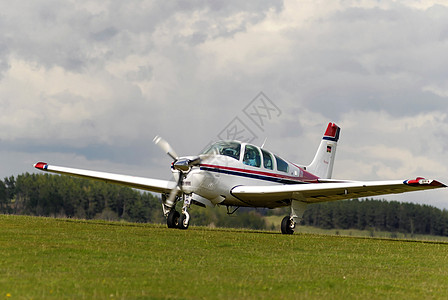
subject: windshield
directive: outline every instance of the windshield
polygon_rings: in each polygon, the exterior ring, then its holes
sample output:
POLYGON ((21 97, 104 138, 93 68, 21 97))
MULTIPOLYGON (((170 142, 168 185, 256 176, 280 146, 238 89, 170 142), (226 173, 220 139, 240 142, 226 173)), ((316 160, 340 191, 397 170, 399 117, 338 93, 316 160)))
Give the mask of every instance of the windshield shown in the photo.
POLYGON ((241 144, 237 142, 232 142, 220 141, 213 144, 205 150, 202 154, 223 155, 231 157, 237 160, 239 160, 240 156, 241 144))

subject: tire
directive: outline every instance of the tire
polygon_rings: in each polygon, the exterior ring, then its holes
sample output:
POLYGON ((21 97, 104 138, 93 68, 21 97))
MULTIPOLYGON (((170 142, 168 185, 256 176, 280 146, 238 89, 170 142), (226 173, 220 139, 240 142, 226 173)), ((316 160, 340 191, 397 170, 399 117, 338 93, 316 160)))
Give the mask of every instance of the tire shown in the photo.
POLYGON ((294 232, 293 228, 292 230, 291 227, 291 221, 290 216, 285 216, 282 221, 281 224, 281 230, 282 234, 293 234, 294 232))
POLYGON ((168 228, 177 228, 179 223, 180 213, 174 209, 172 209, 169 214, 167 218, 167 224, 168 228))
POLYGON ((181 214, 179 219, 178 220, 178 228, 181 229, 185 230, 188 229, 189 225, 189 224, 188 222, 185 226, 184 222, 186 217, 184 214, 181 214))

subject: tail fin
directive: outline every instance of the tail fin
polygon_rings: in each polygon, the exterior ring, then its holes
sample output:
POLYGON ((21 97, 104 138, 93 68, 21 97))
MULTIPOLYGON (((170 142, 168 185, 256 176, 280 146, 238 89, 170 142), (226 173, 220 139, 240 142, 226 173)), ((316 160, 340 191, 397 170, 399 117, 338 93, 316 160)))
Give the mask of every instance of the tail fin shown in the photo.
POLYGON ((311 173, 321 178, 327 179, 331 179, 332 173, 338 139, 339 139, 340 129, 335 123, 329 122, 328 126, 320 144, 313 160, 309 166, 307 166, 306 170, 311 173))

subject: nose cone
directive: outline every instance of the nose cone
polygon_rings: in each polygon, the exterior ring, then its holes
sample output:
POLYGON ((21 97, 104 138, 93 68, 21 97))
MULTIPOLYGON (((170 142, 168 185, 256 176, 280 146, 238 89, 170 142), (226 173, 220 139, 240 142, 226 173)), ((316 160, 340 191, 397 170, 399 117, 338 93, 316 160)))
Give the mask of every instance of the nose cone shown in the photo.
POLYGON ((173 165, 175 169, 183 172, 188 172, 192 166, 196 166, 199 165, 201 160, 199 156, 193 156, 191 157, 184 157, 180 158, 173 163, 173 165))
POLYGON ((175 169, 180 171, 185 172, 189 171, 190 168, 189 159, 183 158, 181 159, 180 159, 175 162, 174 163, 174 167, 175 169))

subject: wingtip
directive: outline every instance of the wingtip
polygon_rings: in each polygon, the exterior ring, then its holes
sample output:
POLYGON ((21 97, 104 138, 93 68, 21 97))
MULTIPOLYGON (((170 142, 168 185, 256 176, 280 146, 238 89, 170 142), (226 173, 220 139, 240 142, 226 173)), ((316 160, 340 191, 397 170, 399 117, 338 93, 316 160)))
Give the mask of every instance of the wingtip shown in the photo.
POLYGON ((434 180, 434 181, 439 187, 443 187, 443 188, 447 187, 447 185, 441 182, 434 180))
POLYGON ((411 186, 419 186, 423 185, 430 186, 438 188, 448 187, 445 184, 440 182, 436 180, 426 179, 422 177, 417 177, 416 179, 410 180, 405 180, 404 183, 411 186))
POLYGON ((44 162, 39 162, 35 164, 34 163, 34 167, 37 169, 44 170, 46 170, 48 166, 48 164, 44 162))

